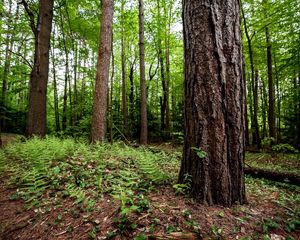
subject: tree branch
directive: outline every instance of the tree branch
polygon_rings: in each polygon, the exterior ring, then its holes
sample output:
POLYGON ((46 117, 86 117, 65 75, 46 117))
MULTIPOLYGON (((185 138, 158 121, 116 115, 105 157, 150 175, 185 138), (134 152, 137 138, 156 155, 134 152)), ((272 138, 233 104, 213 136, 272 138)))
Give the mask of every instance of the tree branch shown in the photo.
POLYGON ((35 21, 35 17, 33 13, 29 8, 28 3, 24 0, 23 0, 20 2, 18 3, 21 4, 24 6, 25 10, 27 13, 29 17, 29 24, 36 38, 37 36, 37 27, 35 21))
POLYGON ((21 57, 25 64, 27 64, 32 70, 33 68, 33 67, 31 63, 23 56, 20 54, 16 52, 14 52, 10 50, 8 50, 8 51, 17 56, 21 57))

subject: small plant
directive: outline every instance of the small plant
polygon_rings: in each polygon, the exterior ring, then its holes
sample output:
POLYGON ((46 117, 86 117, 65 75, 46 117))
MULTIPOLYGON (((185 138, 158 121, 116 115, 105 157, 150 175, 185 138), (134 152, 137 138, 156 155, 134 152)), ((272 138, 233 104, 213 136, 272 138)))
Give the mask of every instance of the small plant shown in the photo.
POLYGON ((184 194, 188 193, 189 189, 190 191, 192 180, 192 176, 188 174, 185 174, 184 179, 184 183, 174 184, 173 187, 174 191, 175 189, 176 194, 184 194))
POLYGON ((199 158, 202 159, 206 158, 207 157, 207 153, 203 150, 200 148, 192 147, 192 150, 194 150, 199 158))
POLYGON ((262 224, 262 228, 264 233, 267 233, 272 229, 278 228, 280 225, 273 219, 268 218, 267 220, 266 218, 262 224))

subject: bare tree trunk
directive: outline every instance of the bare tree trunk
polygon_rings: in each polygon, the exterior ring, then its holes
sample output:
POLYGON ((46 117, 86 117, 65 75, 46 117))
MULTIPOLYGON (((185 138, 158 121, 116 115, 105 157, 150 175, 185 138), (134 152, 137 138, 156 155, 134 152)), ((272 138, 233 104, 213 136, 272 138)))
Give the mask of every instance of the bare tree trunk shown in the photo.
POLYGON ((267 58, 268 74, 268 78, 269 98, 269 103, 268 116, 269 132, 269 136, 275 139, 276 139, 275 117, 274 105, 275 101, 274 96, 275 91, 274 87, 273 78, 273 71, 272 50, 272 46, 271 39, 268 27, 265 30, 266 35, 267 53, 267 58))
POLYGON ((143 0, 139 0, 139 41, 140 61, 140 94, 141 110, 141 124, 140 139, 140 143, 143 144, 147 144, 148 133, 147 124, 147 106, 146 89, 145 68, 145 60, 144 39, 144 2, 143 0))
POLYGON ((245 103, 245 110, 244 114, 245 122, 245 144, 246 146, 250 146, 249 131, 249 124, 248 117, 247 100, 247 91, 246 84, 247 80, 246 73, 246 68, 244 56, 243 57, 243 83, 245 87, 244 89, 245 103))
POLYGON ((242 52, 240 26, 239 0, 215 1, 191 0, 183 0, 183 21, 185 56, 185 137, 183 157, 179 177, 179 183, 190 183, 190 192, 198 201, 208 204, 219 204, 225 206, 231 206, 236 203, 246 203, 244 179, 244 100, 244 87, 242 73, 242 52))
POLYGON ((123 128, 125 137, 128 137, 128 114, 127 97, 127 93, 126 74, 126 61, 125 42, 125 36, 124 25, 125 27, 124 18, 124 7, 125 3, 124 0, 123 0, 121 4, 121 26, 121 48, 122 76, 122 104, 123 124, 123 128))
POLYGON ((252 85, 253 89, 253 124, 254 128, 253 141, 253 145, 256 145, 259 149, 261 145, 261 144, 259 132, 258 117, 258 78, 259 80, 258 70, 255 70, 255 72, 254 81, 252 85))
POLYGON ((114 59, 115 59, 114 55, 113 42, 113 35, 112 37, 112 55, 112 67, 111 78, 110 95, 110 118, 109 127, 110 139, 110 143, 113 144, 113 109, 113 93, 114 79, 115 67, 115 63, 114 59))
MULTIPOLYGON (((55 120, 56 132, 59 132, 60 130, 59 110, 58 99, 57 81, 56 74, 56 70, 55 53, 55 39, 53 36, 52 41, 52 64, 53 78, 54 98, 54 102, 55 120)), ((55 36, 55 33, 54 34, 55 36)))
MULTIPOLYGON (((2 92, 0 110, 0 127, 4 132, 5 128, 5 123, 7 107, 6 97, 8 81, 8 75, 10 70, 11 52, 12 54, 13 41, 12 34, 8 32, 6 35, 5 42, 5 47, 6 45, 5 52, 5 56, 3 72, 2 77, 2 92)), ((12 24, 12 2, 11 0, 9 1, 8 18, 7 25, 7 29, 10 29, 12 24)))
POLYGON ((107 93, 108 89, 109 71, 111 53, 112 45, 112 29, 114 6, 114 0, 102 0, 102 11, 100 33, 100 40, 98 56, 97 69, 95 90, 94 97, 93 109, 91 131, 91 142, 95 143, 98 141, 104 141, 105 138, 106 128, 107 93))
POLYGON ((22 4, 23 4, 27 12, 30 19, 30 25, 35 37, 35 42, 34 65, 31 73, 30 82, 29 105, 27 120, 27 126, 26 135, 30 137, 34 135, 43 136, 46 134, 47 114, 46 115, 47 86, 49 70, 49 58, 50 40, 52 25, 53 12, 53 8, 54 0, 39 0, 39 18, 36 25, 35 20, 33 13, 30 10, 26 1, 22 0, 22 4))
MULTIPOLYGON (((259 124, 258 126, 258 113, 257 115, 258 109, 258 76, 255 72, 253 54, 252 44, 245 15, 243 9, 244 8, 241 8, 242 12, 244 26, 246 38, 247 38, 247 42, 249 54, 250 63, 251 75, 251 88, 253 96, 253 110, 251 122, 252 134, 252 144, 255 146, 260 147, 259 124)), ((252 108, 251 111, 252 112, 252 108)))

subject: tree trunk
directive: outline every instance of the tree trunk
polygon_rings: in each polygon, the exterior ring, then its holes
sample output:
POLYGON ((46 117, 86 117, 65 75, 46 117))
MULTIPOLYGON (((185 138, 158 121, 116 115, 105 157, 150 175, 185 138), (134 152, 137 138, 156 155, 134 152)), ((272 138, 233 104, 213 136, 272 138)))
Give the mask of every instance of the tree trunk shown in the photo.
MULTIPOLYGON (((13 43, 13 39, 12 34, 8 32, 6 35, 5 44, 6 48, 5 51, 5 55, 4 66, 2 76, 2 92, 0 110, 0 126, 3 130, 4 132, 5 128, 5 124, 7 107, 6 97, 8 81, 8 77, 10 69, 11 53, 12 53, 13 43)), ((9 2, 8 19, 7 24, 7 28, 10 29, 12 24, 12 16, 13 18, 12 9, 12 1, 10 0, 9 2)))
MULTIPOLYGON (((55 37, 53 37, 52 40, 52 54, 53 78, 54 98, 54 102, 55 120, 56 132, 60 132, 60 128, 59 111, 59 105, 58 98, 57 83, 56 72, 55 55, 55 37)), ((55 33, 54 34, 55 36, 55 33)))
POLYGON ((251 122, 252 130, 252 144, 257 147, 260 148, 259 125, 258 124, 258 113, 257 115, 258 109, 258 74, 259 73, 255 74, 254 64, 253 53, 251 38, 249 34, 248 26, 247 23, 243 8, 241 8, 242 12, 245 33, 247 40, 248 49, 250 62, 251 76, 251 88, 253 96, 253 110, 251 122))
POLYGON ((113 91, 114 81, 115 65, 115 61, 113 43, 113 32, 112 34, 112 42, 111 40, 112 47, 111 45, 112 65, 111 79, 110 88, 110 105, 109 103, 110 109, 109 108, 110 113, 109 126, 110 139, 110 143, 113 144, 113 109, 113 91))
POLYGON ((272 50, 272 46, 271 39, 268 27, 265 30, 266 35, 267 53, 267 59, 268 75, 268 79, 269 99, 269 103, 268 116, 269 132, 269 136, 275 139, 276 137, 275 121, 274 102, 275 102, 274 95, 275 89, 274 91, 273 75, 273 71, 272 50))
POLYGON ((249 124, 248 117, 247 100, 247 91, 246 84, 247 80, 246 73, 246 68, 244 56, 243 54, 243 83, 245 87, 244 89, 245 103, 244 120, 245 118, 245 146, 250 146, 249 133, 249 124))
POLYGON ((102 11, 100 33, 100 40, 98 56, 97 67, 96 81, 94 97, 93 110, 92 116, 91 135, 91 142, 95 143, 98 141, 104 141, 105 138, 106 128, 107 93, 108 89, 109 70, 112 44, 112 29, 114 6, 114 0, 102 0, 102 11))
POLYGON ((147 109, 146 88, 145 69, 145 65, 144 34, 144 2, 143 0, 139 0, 139 38, 140 70, 140 96, 141 118, 141 124, 140 139, 140 143, 143 144, 147 144, 148 133, 147 126, 147 109))
POLYGON ((166 4, 164 0, 164 11, 165 17, 168 21, 166 25, 165 39, 166 51, 166 90, 165 88, 166 111, 165 130, 166 130, 167 138, 169 138, 170 132, 170 108, 169 104, 170 78, 171 78, 170 73, 170 65, 171 67, 170 60, 170 37, 171 25, 171 21, 172 3, 169 7, 169 12, 166 4))
POLYGON ((34 15, 29 9, 26 1, 24 0, 22 2, 30 18, 30 24, 35 37, 35 44, 34 63, 30 78, 29 109, 28 107, 27 125, 26 136, 30 137, 31 136, 35 135, 43 137, 46 133, 47 116, 46 113, 47 86, 49 69, 49 59, 50 39, 52 26, 53 10, 53 5, 54 0, 39 0, 39 16, 38 23, 35 25, 34 15))
POLYGON ((230 206, 236 203, 246 203, 244 179, 244 89, 242 74, 242 52, 240 26, 239 1, 235 0, 221 1, 183 0, 183 21, 185 56, 185 136, 183 157, 179 177, 179 183, 190 184, 190 192, 198 201, 208 204, 219 204, 225 206, 230 206))
POLYGON ((258 70, 255 70, 255 74, 253 84, 253 121, 254 130, 253 137, 253 145, 256 145, 259 149, 261 145, 261 144, 259 132, 258 117, 258 78, 259 80, 258 70))
POLYGON ((262 113, 262 139, 263 139, 267 137, 267 118, 266 114, 267 110, 267 96, 265 83, 266 82, 262 81, 261 90, 261 99, 262 105, 261 103, 262 113))
POLYGON ((127 97, 127 93, 126 74, 126 62, 125 43, 125 36, 124 25, 125 27, 124 18, 124 7, 125 3, 124 0, 123 0, 121 4, 121 48, 122 76, 122 104, 123 124, 123 129, 125 137, 128 137, 128 114, 127 97))
MULTIPOLYGON (((130 125, 132 130, 134 126, 134 120, 135 122, 134 115, 134 73, 135 59, 132 64, 131 62, 130 69, 129 77, 130 83, 130 95, 129 93, 130 109, 129 113, 130 119, 130 125)), ((131 136, 132 137, 133 137, 132 133, 131 136)))

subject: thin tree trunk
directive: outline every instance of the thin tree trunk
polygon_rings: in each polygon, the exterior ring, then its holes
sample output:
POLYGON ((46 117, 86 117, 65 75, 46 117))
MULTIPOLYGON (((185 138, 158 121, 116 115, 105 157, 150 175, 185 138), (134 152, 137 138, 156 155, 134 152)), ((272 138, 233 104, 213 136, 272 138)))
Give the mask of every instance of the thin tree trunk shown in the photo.
MULTIPOLYGON (((258 107, 258 85, 257 78, 255 74, 254 61, 253 56, 253 52, 251 38, 249 34, 248 26, 244 12, 243 7, 241 7, 242 14, 243 18, 243 21, 248 48, 249 54, 250 63, 251 75, 251 88, 253 96, 253 112, 251 121, 252 135, 252 144, 255 146, 260 147, 259 127, 258 122, 258 113, 257 115, 258 107)), ((250 109, 252 113, 252 109, 250 108, 250 109)))
POLYGON ((253 145, 256 145, 259 149, 261 144, 259 132, 258 117, 258 78, 259 80, 258 70, 255 70, 255 73, 253 85, 253 122, 255 133, 254 135, 253 133, 253 145))
POLYGON ((262 81, 261 92, 262 109, 262 137, 263 139, 267 137, 267 114, 266 116, 267 110, 267 96, 265 83, 266 82, 262 81))
POLYGON ((56 132, 60 132, 60 126, 59 113, 58 96, 57 84, 56 71, 55 54, 55 32, 54 30, 54 35, 52 39, 52 64, 53 78, 54 98, 54 102, 55 120, 56 132))
POLYGON ((110 118, 109 127, 110 139, 110 143, 113 144, 113 109, 113 92, 114 80, 115 64, 114 59, 115 59, 114 55, 113 40, 113 35, 112 37, 112 47, 111 45, 112 53, 112 67, 110 89, 110 118))
POLYGON ((34 15, 30 10, 26 1, 22 0, 21 2, 24 6, 29 16, 30 20, 30 25, 35 37, 35 42, 34 65, 31 73, 30 82, 29 105, 27 120, 27 126, 26 135, 29 136, 37 135, 40 136, 45 136, 46 132, 47 117, 46 110, 47 90, 47 86, 49 70, 49 58, 50 40, 52 25, 53 12, 53 8, 54 0, 40 0, 39 5, 39 18, 36 25, 35 22, 34 15))
POLYGON ((140 95, 141 119, 140 144, 147 144, 148 133, 147 126, 147 106, 146 89, 145 68, 145 62, 144 31, 144 2, 143 0, 139 0, 139 41, 140 63, 140 95))
POLYGON ((125 33, 124 28, 125 24, 124 19, 124 7, 125 3, 124 0, 123 0, 121 4, 121 48, 122 76, 122 104, 123 124, 123 128, 125 137, 128 137, 128 114, 127 97, 126 70, 126 61, 125 42, 125 33))
POLYGON ((166 107, 166 120, 165 127, 167 135, 168 139, 169 138, 170 130, 170 108, 169 104, 170 78, 170 65, 171 67, 170 60, 170 36, 171 22, 172 4, 170 4, 169 9, 169 13, 167 10, 167 6, 165 2, 164 0, 164 6, 165 16, 169 15, 168 16, 168 22, 166 25, 165 41, 166 47, 166 89, 165 93, 166 107))
POLYGON ((94 97, 93 109, 91 131, 91 142, 95 143, 99 141, 104 141, 105 137, 106 130, 106 126, 107 94, 108 89, 109 71, 110 61, 112 46, 112 29, 114 6, 114 0, 102 0, 102 11, 100 33, 100 40, 98 56, 97 69, 95 90, 94 97))
POLYGON ((165 73, 164 58, 164 56, 162 46, 161 26, 159 25, 163 21, 161 17, 160 8, 160 0, 158 0, 157 3, 157 20, 159 24, 158 23, 157 26, 157 43, 158 57, 158 61, 160 65, 161 78, 162 88, 162 95, 160 98, 160 104, 161 110, 160 108, 161 118, 161 130, 163 134, 163 138, 164 137, 166 128, 165 118, 166 112, 166 92, 167 90, 165 73))
POLYGON ((183 18, 185 61, 185 105, 184 109, 185 123, 185 136, 183 157, 178 182, 190 185, 190 192, 198 201, 208 204, 219 204, 225 206, 231 206, 236 203, 246 203, 244 177, 244 145, 244 87, 242 73, 242 50, 240 30, 239 0, 215 1, 183 0, 183 18))
POLYGON ((277 68, 276 56, 276 52, 274 50, 274 60, 275 72, 276 86, 277 104, 277 125, 276 129, 277 137, 277 143, 280 143, 281 141, 281 115, 281 100, 280 95, 279 82, 279 78, 277 68))
POLYGON ((244 89, 245 103, 245 117, 244 115, 245 123, 245 144, 246 146, 250 146, 249 131, 249 124, 248 117, 247 100, 247 91, 246 84, 247 80, 246 75, 246 68, 244 56, 243 54, 243 83, 245 87, 244 89))
MULTIPOLYGON (((8 77, 10 69, 11 61, 11 56, 14 43, 13 35, 9 32, 6 35, 5 43, 6 47, 5 52, 5 56, 3 72, 2 79, 2 94, 0 104, 1 102, 0 111, 0 129, 1 127, 3 131, 5 131, 5 127, 7 106, 7 96, 6 98, 8 87, 8 77)), ((11 0, 9 2, 8 18, 7 25, 7 29, 9 29, 14 25, 12 33, 13 32, 15 31, 15 26, 13 23, 12 2, 11 0)), ((19 6, 17 6, 16 15, 17 16, 18 16, 18 12, 19 6)))
POLYGON ((275 89, 274 91, 273 74, 273 69, 272 50, 272 46, 271 39, 268 27, 265 30, 266 37, 267 51, 267 59, 268 75, 268 79, 269 99, 269 103, 268 116, 269 132, 269 136, 275 139, 276 141, 276 136, 275 119, 275 114, 274 105, 275 101, 274 96, 275 89))

